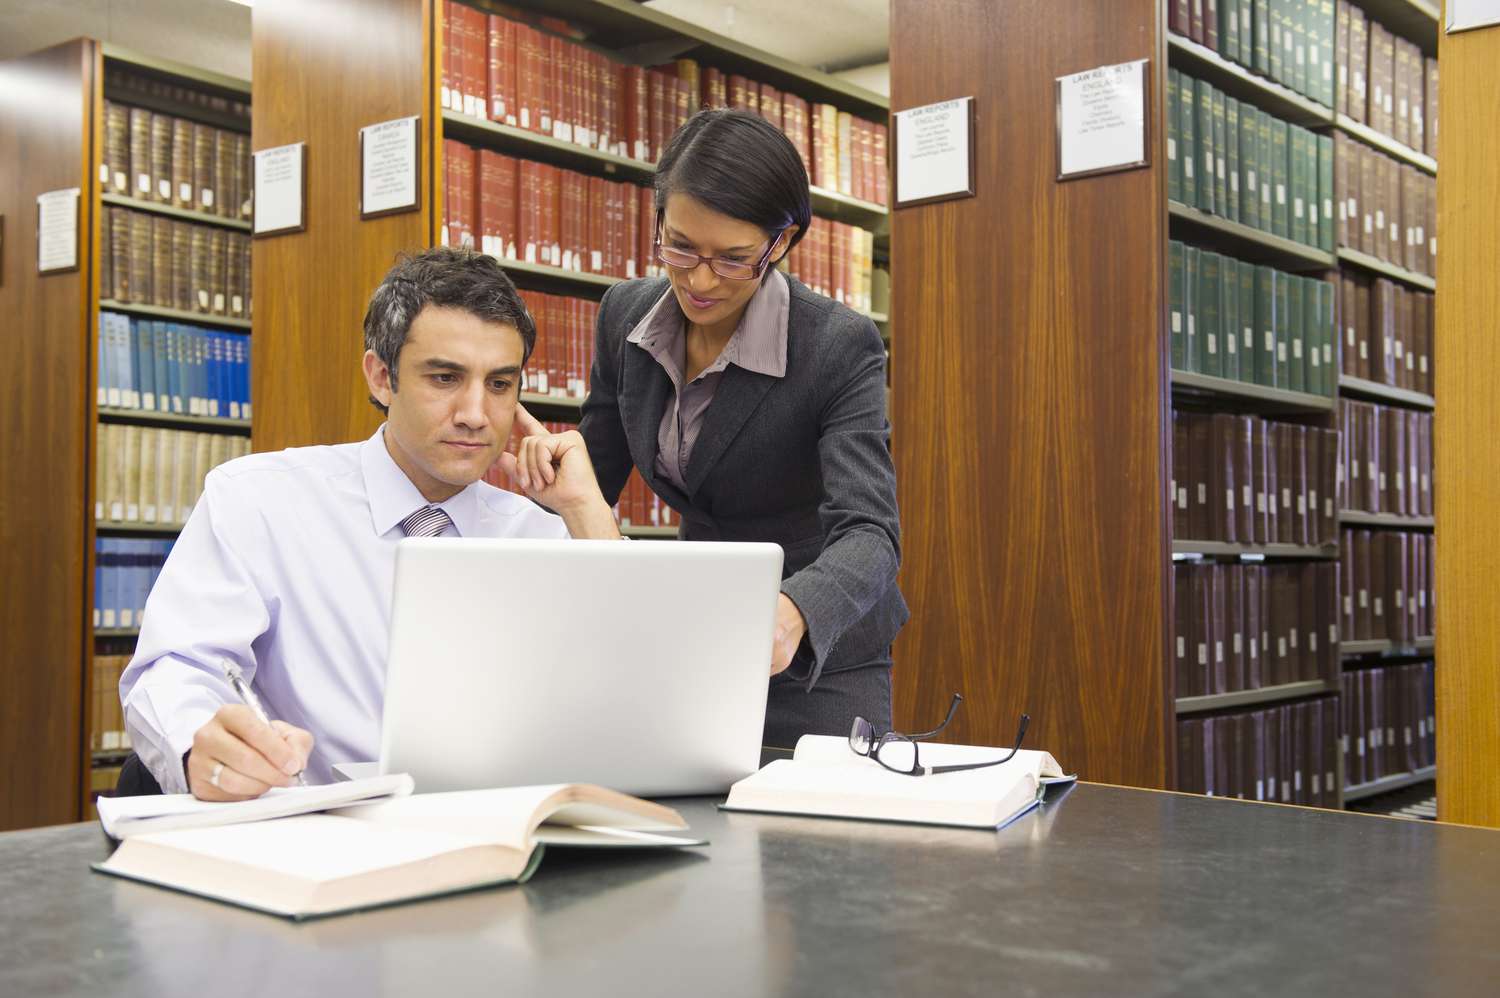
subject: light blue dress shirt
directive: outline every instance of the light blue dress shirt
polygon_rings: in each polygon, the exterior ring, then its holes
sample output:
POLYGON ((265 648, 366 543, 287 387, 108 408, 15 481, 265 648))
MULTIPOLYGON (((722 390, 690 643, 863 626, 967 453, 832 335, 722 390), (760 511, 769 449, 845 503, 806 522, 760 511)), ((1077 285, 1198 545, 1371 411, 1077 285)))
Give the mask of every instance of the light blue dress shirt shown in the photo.
MULTIPOLYGON (((220 660, 228 657, 240 666, 272 717, 311 731, 316 739, 306 774, 309 783, 332 781, 332 764, 378 758, 395 554, 402 519, 428 503, 386 450, 383 426, 363 443, 290 449, 240 458, 214 469, 147 602, 136 651, 119 684, 125 719, 135 750, 167 793, 188 792, 181 760, 196 732, 224 704, 238 702, 224 677, 220 660)), ((564 522, 523 498, 478 481, 440 505, 453 521, 441 536, 505 538, 567 538, 564 522)))

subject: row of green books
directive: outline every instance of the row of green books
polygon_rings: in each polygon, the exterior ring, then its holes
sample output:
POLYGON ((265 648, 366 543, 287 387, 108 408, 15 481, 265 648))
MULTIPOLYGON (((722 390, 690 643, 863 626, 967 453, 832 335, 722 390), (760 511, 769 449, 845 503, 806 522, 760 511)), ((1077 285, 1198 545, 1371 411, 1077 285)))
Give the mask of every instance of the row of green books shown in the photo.
POLYGON ((1266 266, 1259 266, 1172 240, 1169 244, 1169 288, 1172 368, 1269 387, 1332 397, 1337 386, 1335 288, 1325 281, 1288 274, 1266 266))
POLYGON ((1191 0, 1173 0, 1169 7, 1169 29, 1208 46, 1222 57, 1330 108, 1334 107, 1336 21, 1334 0, 1216 0, 1191 0))
POLYGON ((1168 142, 1169 198, 1185 205, 1331 253, 1335 249, 1334 140, 1276 118, 1245 102, 1240 102, 1207 83, 1175 70, 1168 70, 1168 142))

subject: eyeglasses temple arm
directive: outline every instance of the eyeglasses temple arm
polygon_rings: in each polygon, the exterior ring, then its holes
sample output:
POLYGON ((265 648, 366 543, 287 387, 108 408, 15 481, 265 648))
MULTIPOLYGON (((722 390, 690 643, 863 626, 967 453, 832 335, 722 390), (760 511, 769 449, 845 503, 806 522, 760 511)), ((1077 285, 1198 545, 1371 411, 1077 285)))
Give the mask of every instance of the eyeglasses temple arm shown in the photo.
POLYGON ((913 740, 918 740, 932 737, 943 731, 952 720, 962 699, 961 694, 954 694, 944 721, 940 725, 928 732, 907 736, 913 740))

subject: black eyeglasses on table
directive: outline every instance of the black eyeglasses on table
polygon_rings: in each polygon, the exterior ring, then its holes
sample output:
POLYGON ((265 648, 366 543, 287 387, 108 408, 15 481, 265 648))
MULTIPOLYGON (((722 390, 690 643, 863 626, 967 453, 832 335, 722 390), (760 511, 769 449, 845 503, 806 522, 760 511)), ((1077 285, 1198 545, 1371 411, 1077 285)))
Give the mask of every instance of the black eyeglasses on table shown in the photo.
POLYGON ((876 736, 873 725, 863 717, 855 717, 849 738, 850 749, 858 755, 868 757, 890 771, 905 775, 920 776, 978 769, 1007 763, 1019 750, 1029 724, 1029 715, 1022 714, 1013 748, 1003 758, 982 762, 926 767, 920 764, 918 742, 936 736, 951 722, 963 698, 955 692, 944 721, 931 731, 910 735, 892 731, 876 736))

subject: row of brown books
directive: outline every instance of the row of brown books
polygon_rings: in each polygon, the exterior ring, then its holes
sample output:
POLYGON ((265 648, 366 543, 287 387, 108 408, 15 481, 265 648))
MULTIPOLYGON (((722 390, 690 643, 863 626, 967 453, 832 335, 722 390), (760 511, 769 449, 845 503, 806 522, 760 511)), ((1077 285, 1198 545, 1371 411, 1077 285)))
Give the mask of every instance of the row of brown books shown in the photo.
POLYGON ((1387 777, 1436 765, 1434 665, 1433 661, 1346 671, 1342 677, 1343 748, 1346 787, 1364 784, 1387 777))
POLYGON ((594 337, 599 305, 597 301, 524 289, 519 292, 533 319, 537 332, 535 347, 526 367, 525 391, 554 397, 582 399, 587 396, 594 349, 594 337))
POLYGON ((1435 548, 1433 535, 1393 531, 1345 529, 1340 554, 1340 604, 1341 632, 1348 641, 1391 641, 1405 646, 1433 634, 1434 610, 1434 568, 1435 548))
POLYGON ((1331 807, 1338 806, 1338 749, 1340 705, 1337 697, 1325 697, 1248 712, 1178 720, 1178 789, 1188 792, 1266 802, 1331 807))
POLYGON ((1308 546, 1332 543, 1337 537, 1336 481, 1339 453, 1338 432, 1313 426, 1269 421, 1246 415, 1173 410, 1173 474, 1169 485, 1173 519, 1173 538, 1179 540, 1216 541, 1246 545, 1291 544, 1308 546))
POLYGON ((1220 694, 1327 678, 1337 674, 1336 567, 1333 562, 1256 565, 1181 562, 1174 565, 1174 663, 1177 697, 1220 694))
POLYGON ((1427 276, 1436 276, 1437 238, 1437 179, 1339 132, 1335 137, 1334 174, 1334 195, 1336 199, 1335 228, 1336 244, 1371 255, 1385 262, 1427 276))
POLYGON ((94 655, 91 672, 88 729, 90 733, 90 750, 94 752, 124 752, 131 750, 131 741, 125 725, 119 690, 120 679, 133 656, 129 655, 94 655))
POLYGON ((167 77, 142 74, 106 61, 104 90, 111 98, 125 102, 176 106, 209 116, 229 120, 248 133, 251 127, 251 107, 248 101, 229 97, 217 92, 185 86, 167 77))
MULTIPOLYGON (((446 140, 445 145, 445 212, 442 233, 444 245, 467 245, 500 259, 547 265, 579 273, 598 274, 626 279, 659 274, 662 268, 653 260, 656 219, 653 192, 648 188, 587 175, 446 140)), ((815 290, 858 310, 870 311, 873 297, 874 233, 847 224, 814 217, 808 233, 786 258, 787 268, 815 290)))
MULTIPOLYGON (((622 527, 663 527, 680 525, 680 517, 668 504, 650 490, 637 471, 633 470, 614 508, 615 516, 622 527)), ((522 494, 498 462, 484 475, 484 480, 495 487, 522 494)), ((561 433, 578 428, 576 424, 552 421, 542 423, 549 432, 561 433)), ((513 429, 512 437, 506 450, 514 454, 520 439, 520 429, 513 429)))
POLYGON ((784 259, 784 268, 814 291, 859 311, 870 312, 874 306, 874 233, 856 226, 814 217, 805 236, 784 259))
POLYGON ((627 279, 647 275, 655 226, 655 210, 650 189, 623 182, 614 182, 445 140, 445 207, 442 234, 444 245, 467 245, 496 257, 627 279))
POLYGON ((658 161, 672 135, 699 107, 734 107, 756 112, 781 129, 796 147, 815 186, 882 205, 887 202, 886 126, 741 76, 683 59, 653 68, 615 62, 604 54, 533 26, 446 0, 443 6, 443 67, 440 101, 445 109, 550 136, 555 139, 649 163, 658 161))
POLYGON ((1433 516, 1433 414, 1343 399, 1339 407, 1339 424, 1343 443, 1342 476, 1345 487, 1340 508, 1405 516, 1433 516))
POLYGON ((95 519, 102 523, 128 523, 178 525, 186 521, 203 490, 204 477, 219 464, 250 453, 249 437, 213 433, 101 422, 96 446, 95 519))
POLYGON ((100 175, 105 191, 235 219, 251 218, 253 195, 250 134, 106 100, 104 141, 100 175))
POLYGON ((1427 292, 1412 290, 1385 278, 1369 279, 1346 269, 1339 274, 1338 285, 1341 323, 1344 331, 1342 373, 1349 375, 1430 395, 1434 387, 1433 339, 1435 323, 1435 296, 1427 292))
POLYGON ((120 302, 156 306, 209 315, 248 318, 251 314, 251 244, 250 235, 124 208, 108 207, 101 226, 100 283, 102 297, 120 302))
POLYGON ((1394 34, 1364 10, 1357 1, 1337 0, 1335 34, 1337 72, 1335 109, 1413 149, 1437 157, 1439 79, 1437 58, 1425 56, 1416 44, 1394 34))

